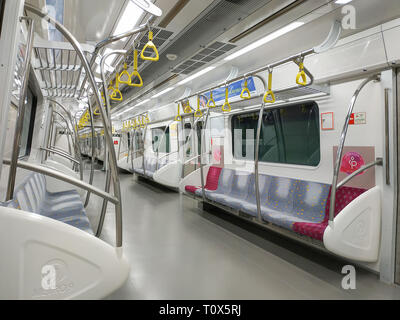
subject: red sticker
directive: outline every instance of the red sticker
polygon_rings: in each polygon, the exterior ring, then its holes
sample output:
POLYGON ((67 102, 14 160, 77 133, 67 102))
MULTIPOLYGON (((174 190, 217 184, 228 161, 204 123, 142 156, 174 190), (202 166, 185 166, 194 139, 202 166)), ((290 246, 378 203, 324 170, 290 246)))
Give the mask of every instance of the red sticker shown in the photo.
POLYGON ((118 145, 118 141, 116 139, 114 142, 114 145, 118 145))
POLYGON ((343 156, 340 171, 345 173, 350 174, 362 167, 365 163, 365 162, 362 156, 357 152, 356 152, 350 151, 352 152, 348 152, 343 156))

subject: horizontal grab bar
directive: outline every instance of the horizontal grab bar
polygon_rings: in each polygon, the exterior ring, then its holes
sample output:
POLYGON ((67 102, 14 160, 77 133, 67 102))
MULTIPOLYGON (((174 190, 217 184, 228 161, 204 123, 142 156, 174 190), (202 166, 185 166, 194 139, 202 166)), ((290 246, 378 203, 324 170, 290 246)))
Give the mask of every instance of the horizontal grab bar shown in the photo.
POLYGON ((59 155, 77 164, 80 164, 80 162, 72 157, 66 154, 55 149, 46 148, 42 147, 40 147, 40 149, 45 151, 59 155))
POLYGON ((338 184, 336 188, 338 189, 344 185, 355 177, 362 172, 374 166, 382 166, 383 162, 382 158, 377 158, 376 161, 370 163, 364 166, 363 166, 348 176, 338 184))
MULTIPOLYGON (((25 161, 17 161, 17 167, 39 173, 65 182, 81 188, 91 192, 115 204, 119 204, 119 200, 115 197, 103 191, 102 190, 87 183, 62 173, 54 169, 44 167, 40 165, 29 163, 25 161)), ((11 161, 10 159, 3 159, 3 164, 10 165, 11 161)))

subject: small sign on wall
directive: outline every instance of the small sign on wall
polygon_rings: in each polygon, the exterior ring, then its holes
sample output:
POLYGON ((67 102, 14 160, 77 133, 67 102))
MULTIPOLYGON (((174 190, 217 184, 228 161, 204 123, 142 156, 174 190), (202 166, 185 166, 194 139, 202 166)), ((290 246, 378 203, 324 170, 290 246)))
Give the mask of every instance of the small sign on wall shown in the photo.
POLYGON ((321 130, 334 130, 334 113, 332 112, 328 112, 326 113, 322 113, 321 116, 321 130))
MULTIPOLYGON (((339 174, 338 181, 339 182, 346 178, 346 177, 366 164, 375 161, 375 147, 371 146, 370 147, 362 146, 345 146, 343 149, 342 162, 340 168, 339 174)), ((345 186, 367 189, 369 189, 375 186, 375 167, 371 167, 370 169, 366 170, 361 173, 356 177, 348 182, 345 186)), ((338 147, 334 145, 333 150, 333 167, 336 162, 336 159, 338 147)))
POLYGON ((366 124, 366 112, 359 112, 357 113, 352 113, 349 121, 349 125, 357 125, 366 124))

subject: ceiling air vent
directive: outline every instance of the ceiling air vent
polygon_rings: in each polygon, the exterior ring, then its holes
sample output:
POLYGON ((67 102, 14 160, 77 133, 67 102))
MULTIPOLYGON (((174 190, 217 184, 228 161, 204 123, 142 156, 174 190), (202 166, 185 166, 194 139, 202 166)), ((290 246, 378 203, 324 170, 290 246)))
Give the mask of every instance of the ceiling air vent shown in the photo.
POLYGON ((198 52, 193 56, 183 62, 174 68, 172 69, 172 73, 181 74, 188 74, 219 57, 224 54, 236 47, 237 46, 232 44, 217 41, 198 52))

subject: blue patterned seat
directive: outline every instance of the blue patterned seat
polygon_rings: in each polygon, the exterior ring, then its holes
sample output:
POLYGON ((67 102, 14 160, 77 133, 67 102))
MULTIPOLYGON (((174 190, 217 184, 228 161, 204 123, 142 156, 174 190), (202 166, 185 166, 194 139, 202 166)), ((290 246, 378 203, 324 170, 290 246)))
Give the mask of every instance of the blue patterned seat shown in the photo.
MULTIPOLYGON (((244 200, 241 205, 241 206, 240 210, 246 213, 255 217, 257 216, 256 191, 255 193, 255 177, 253 173, 249 183, 249 188, 247 197, 244 200)), ((271 177, 266 175, 260 175, 259 178, 259 185, 261 205, 261 209, 263 208, 263 204, 262 200, 263 194, 267 194, 271 181, 271 177)))
POLYGON ((221 171, 218 181, 218 187, 215 191, 211 191, 205 190, 205 194, 207 198, 216 202, 220 202, 222 199, 226 198, 226 196, 230 194, 232 186, 232 183, 234 175, 234 171, 229 169, 223 168, 221 171))
POLYGON ((262 210, 262 218, 267 221, 292 231, 294 222, 321 222, 324 218, 325 207, 329 191, 329 185, 314 182, 302 181, 293 179, 278 177, 273 178, 265 204, 262 210))
POLYGON ((56 193, 51 193, 46 190, 46 181, 44 175, 33 173, 26 178, 15 190, 14 195, 15 195, 14 200, 22 210, 34 213, 63 222, 92 234, 93 232, 88 219, 78 192, 74 190, 56 193))
POLYGON ((242 172, 238 171, 234 171, 234 175, 232 180, 232 184, 231 191, 227 194, 223 195, 218 198, 218 201, 224 205, 238 210, 241 208, 242 203, 248 194, 249 188, 249 183, 252 177, 250 173, 242 171, 242 172))

